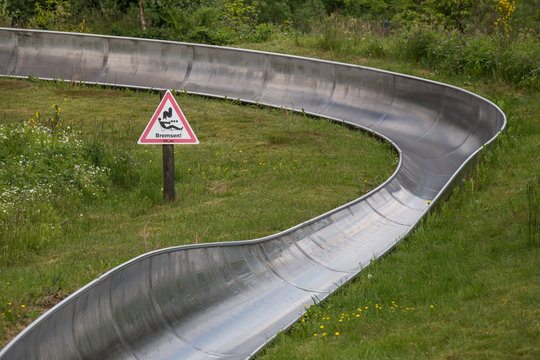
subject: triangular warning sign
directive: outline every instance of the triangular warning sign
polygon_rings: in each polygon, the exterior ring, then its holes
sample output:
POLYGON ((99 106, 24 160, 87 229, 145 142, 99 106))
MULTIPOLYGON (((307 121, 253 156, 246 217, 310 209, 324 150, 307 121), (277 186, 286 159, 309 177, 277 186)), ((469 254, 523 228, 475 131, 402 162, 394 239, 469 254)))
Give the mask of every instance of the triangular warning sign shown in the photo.
POLYGON ((143 132, 137 144, 199 144, 198 140, 173 96, 168 89, 156 110, 150 121, 143 132))

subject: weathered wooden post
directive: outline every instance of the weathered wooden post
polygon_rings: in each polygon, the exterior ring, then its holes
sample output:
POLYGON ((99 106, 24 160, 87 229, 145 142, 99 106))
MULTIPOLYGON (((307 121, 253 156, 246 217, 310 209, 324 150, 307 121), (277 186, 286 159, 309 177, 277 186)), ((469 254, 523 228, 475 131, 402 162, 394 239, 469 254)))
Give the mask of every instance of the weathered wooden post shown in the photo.
MULTIPOLYGON (((174 144, 162 144, 163 164, 163 194, 165 202, 174 201, 175 199, 175 192, 174 169, 174 144)), ((165 97, 166 91, 162 90, 160 93, 160 104, 164 97, 165 97)))
POLYGON ((164 144, 163 147, 163 193, 165 202, 174 201, 175 199, 175 192, 174 169, 174 144, 164 144))

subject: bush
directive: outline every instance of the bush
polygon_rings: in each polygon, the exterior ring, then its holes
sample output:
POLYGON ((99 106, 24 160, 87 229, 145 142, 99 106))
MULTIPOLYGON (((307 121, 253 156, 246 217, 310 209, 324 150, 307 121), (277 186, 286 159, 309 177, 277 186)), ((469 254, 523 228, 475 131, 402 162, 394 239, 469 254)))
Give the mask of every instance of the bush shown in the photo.
POLYGON ((493 78, 513 84, 534 89, 538 89, 538 78, 540 59, 540 48, 537 40, 529 35, 523 35, 511 42, 506 36, 496 35, 481 35, 467 36, 455 30, 450 31, 430 26, 416 25, 395 35, 395 39, 391 45, 391 52, 394 56, 406 61, 415 61, 442 73, 453 74, 461 74, 477 78, 482 77, 493 78))
POLYGON ((497 62, 498 52, 505 50, 500 48, 499 49, 496 38, 487 36, 475 36, 467 39, 459 61, 460 63, 459 67, 462 72, 473 77, 492 76, 497 75, 497 62))
POLYGON ((64 31, 70 31, 89 32, 89 30, 86 26, 86 22, 84 20, 78 24, 73 19, 70 9, 71 5, 69 1, 61 0, 46 0, 43 8, 39 2, 35 2, 35 14, 29 21, 31 27, 40 29, 64 31))
POLYGON ((274 32, 273 27, 268 24, 264 23, 259 25, 255 28, 255 30, 251 39, 254 42, 263 42, 268 40, 271 36, 273 32, 274 32))
POLYGON ((465 40, 463 35, 457 31, 445 31, 441 29, 434 29, 433 32, 432 42, 429 46, 424 62, 431 67, 437 68, 439 72, 443 72, 449 74, 454 74, 459 72, 462 61, 463 52, 465 48, 465 40))
POLYGON ((321 0, 308 0, 295 10, 294 9, 292 20, 294 24, 297 29, 303 32, 308 32, 310 29, 312 24, 319 22, 327 15, 323 4, 321 0))
POLYGON ((402 30, 397 34, 396 53, 397 57, 407 61, 412 61, 426 63, 428 59, 431 49, 434 46, 436 38, 435 32, 431 28, 424 26, 416 25, 413 27, 402 30))
POLYGON ((540 47, 537 41, 531 37, 526 37, 516 41, 511 42, 498 57, 498 74, 501 79, 514 84, 518 84, 536 90, 540 88, 540 82, 539 78, 540 72, 540 47))
POLYGON ((385 47, 386 42, 384 38, 370 34, 364 35, 359 41, 359 54, 366 56, 373 57, 383 57, 387 55, 386 45, 385 47))
POLYGON ((347 44, 351 42, 346 37, 345 31, 341 25, 331 17, 330 17, 316 25, 316 31, 320 33, 317 36, 317 43, 318 47, 324 50, 328 50, 338 54, 344 52, 347 47, 347 44))
POLYGON ((267 23, 282 24, 291 18, 291 10, 288 3, 284 1, 274 0, 268 0, 260 2, 258 11, 259 11, 258 15, 259 19, 262 23, 267 23))

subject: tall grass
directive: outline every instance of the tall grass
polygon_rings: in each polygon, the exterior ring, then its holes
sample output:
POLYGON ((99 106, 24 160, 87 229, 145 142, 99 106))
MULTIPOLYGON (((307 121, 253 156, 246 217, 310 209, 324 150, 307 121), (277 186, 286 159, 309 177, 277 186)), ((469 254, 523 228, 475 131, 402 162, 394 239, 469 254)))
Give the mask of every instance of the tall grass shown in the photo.
POLYGON ((474 79, 489 78, 530 89, 538 89, 540 85, 539 75, 540 71, 540 45, 534 32, 525 30, 511 38, 503 34, 479 35, 465 34, 456 30, 448 30, 436 25, 429 25, 416 23, 397 29, 385 31, 379 24, 363 23, 354 18, 348 18, 337 16, 331 16, 314 26, 312 34, 305 37, 305 41, 321 50, 330 51, 334 56, 349 55, 386 59, 397 59, 418 64, 445 75, 462 75, 474 79))
POLYGON ((534 180, 530 181, 527 185, 527 195, 528 225, 528 241, 530 246, 534 248, 538 251, 538 247, 540 247, 540 223, 539 219, 540 215, 540 193, 538 189, 540 185, 540 174, 534 180))

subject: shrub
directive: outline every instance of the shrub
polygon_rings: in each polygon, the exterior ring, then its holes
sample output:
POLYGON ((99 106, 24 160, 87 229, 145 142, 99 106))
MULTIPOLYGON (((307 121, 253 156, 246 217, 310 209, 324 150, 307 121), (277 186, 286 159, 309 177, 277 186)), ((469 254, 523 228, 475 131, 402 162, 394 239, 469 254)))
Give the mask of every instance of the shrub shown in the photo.
POLYGON ((272 26, 268 24, 264 23, 257 26, 256 27, 254 32, 253 33, 251 40, 255 42, 263 42, 268 40, 271 36, 274 31, 272 26))
POLYGON ((283 1, 275 0, 269 0, 265 1, 261 1, 259 4, 258 13, 259 21, 264 23, 268 23, 281 24, 290 19, 291 15, 291 10, 288 3, 283 1))
POLYGON ((9 5, 7 0, 0 0, 0 26, 5 27, 10 27, 13 21, 13 15, 9 9, 8 6, 9 5))
POLYGON ((496 38, 487 36, 476 36, 472 37, 469 37, 465 43, 464 50, 459 61, 460 62, 459 67, 462 72, 474 77, 489 76, 497 75, 497 52, 502 50, 497 46, 497 42, 496 38))
POLYGON ((462 55, 465 47, 465 40, 463 35, 457 31, 445 31, 441 29, 434 29, 432 41, 428 49, 424 62, 431 67, 436 68, 441 72, 451 74, 458 73, 461 62, 462 55))
POLYGON ((307 0, 307 1, 294 10, 292 20, 296 28, 301 31, 306 32, 310 30, 312 24, 319 22, 326 14, 324 7, 324 5, 321 0, 307 0))
POLYGON ((481 77, 494 78, 510 83, 534 89, 538 88, 538 78, 540 59, 540 48, 537 40, 530 35, 523 35, 511 41, 503 35, 465 35, 456 30, 451 31, 436 27, 417 24, 396 34, 394 40, 390 40, 391 54, 406 61, 414 61, 430 67, 440 72, 450 74, 461 74, 477 78, 481 77))
POLYGON ((537 41, 531 37, 525 37, 515 41, 511 42, 500 54, 498 58, 498 74, 501 79, 508 82, 524 86, 534 90, 540 88, 540 82, 539 78, 540 72, 540 47, 537 41))
POLYGON ((395 53, 397 57, 407 61, 412 61, 426 63, 431 49, 435 42, 436 38, 435 33, 432 28, 426 26, 416 25, 415 26, 401 30, 396 36, 395 53))
POLYGON ((70 31, 89 32, 89 30, 86 26, 86 20, 76 25, 70 11, 70 2, 63 0, 46 0, 43 8, 39 2, 35 2, 35 15, 30 20, 30 26, 36 28, 51 30, 66 31, 70 31))
POLYGON ((362 55, 372 57, 383 57, 387 55, 386 43, 389 42, 385 38, 368 33, 357 40, 359 48, 358 52, 362 55))
POLYGON ((330 17, 319 23, 318 24, 315 31, 320 32, 317 36, 317 43, 318 47, 324 50, 332 51, 338 54, 343 52, 347 46, 348 40, 344 32, 344 29, 331 17, 330 17))

